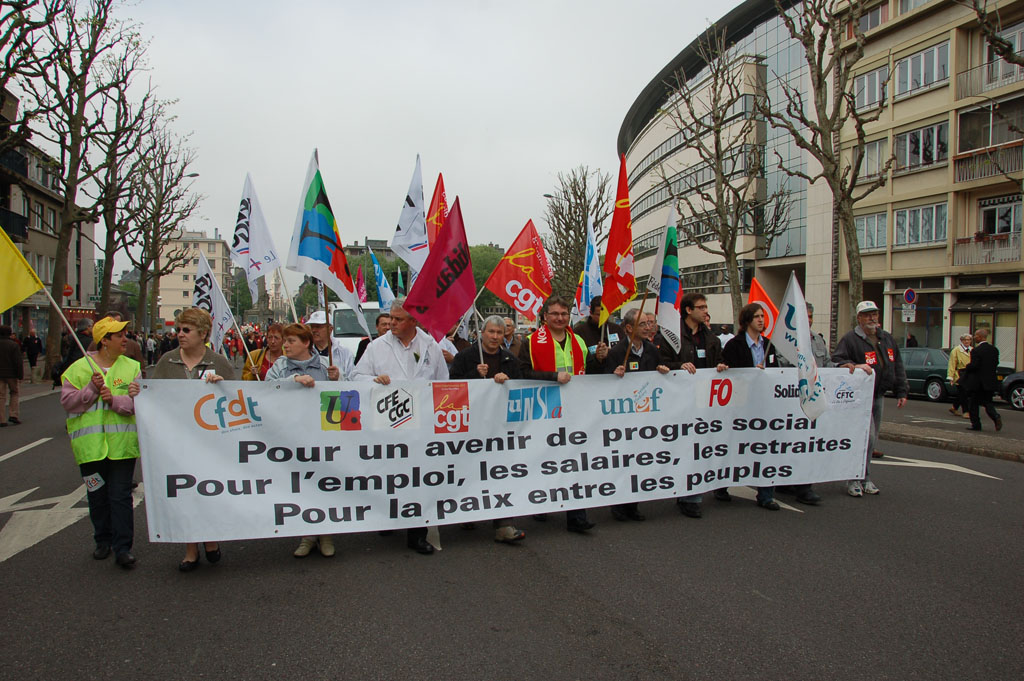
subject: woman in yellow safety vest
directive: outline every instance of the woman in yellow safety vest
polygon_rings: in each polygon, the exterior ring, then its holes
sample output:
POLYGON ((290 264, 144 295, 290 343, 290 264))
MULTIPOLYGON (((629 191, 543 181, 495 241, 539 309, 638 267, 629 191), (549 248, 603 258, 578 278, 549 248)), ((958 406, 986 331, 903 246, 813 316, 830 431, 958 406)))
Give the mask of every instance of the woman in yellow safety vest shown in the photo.
POLYGON ((114 553, 116 564, 126 569, 134 568, 136 560, 133 554, 134 516, 131 488, 136 460, 139 456, 133 398, 141 391, 137 382, 141 370, 140 363, 123 355, 127 345, 124 329, 127 323, 106 317, 93 324, 92 335, 98 349, 73 363, 62 375, 61 404, 68 414, 67 427, 73 453, 86 485, 90 518, 94 528, 95 549, 92 556, 99 561, 114 553))

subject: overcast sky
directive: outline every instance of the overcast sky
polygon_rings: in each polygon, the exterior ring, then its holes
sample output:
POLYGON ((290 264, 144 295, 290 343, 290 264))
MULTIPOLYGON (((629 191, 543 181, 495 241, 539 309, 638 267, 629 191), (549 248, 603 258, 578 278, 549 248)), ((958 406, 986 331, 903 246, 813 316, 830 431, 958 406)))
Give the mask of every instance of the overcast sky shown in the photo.
POLYGON ((322 174, 345 244, 392 236, 418 152, 422 158, 425 199, 428 203, 439 171, 443 171, 449 204, 459 195, 470 243, 494 242, 506 248, 529 218, 544 232, 542 195, 554 189, 557 173, 582 164, 616 173, 616 137, 626 111, 644 86, 705 27, 735 5, 684 0, 527 0, 513 3, 488 0, 341 2, 229 2, 149 0, 124 10, 151 39, 149 58, 152 78, 161 97, 177 99, 175 130, 189 132, 198 154, 196 189, 207 196, 195 228, 231 235, 246 172, 251 173, 280 255, 287 253, 306 167, 313 148, 318 148, 322 174))

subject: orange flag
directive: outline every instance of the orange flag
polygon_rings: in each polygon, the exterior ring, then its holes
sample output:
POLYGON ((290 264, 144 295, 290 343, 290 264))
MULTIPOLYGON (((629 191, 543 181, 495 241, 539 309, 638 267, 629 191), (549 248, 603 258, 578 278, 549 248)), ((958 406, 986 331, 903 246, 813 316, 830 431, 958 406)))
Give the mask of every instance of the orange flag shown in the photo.
POLYGON ((535 319, 544 301, 551 293, 551 267, 534 224, 530 219, 483 286, 531 320, 535 319))
POLYGON ((605 277, 602 295, 602 307, 599 324, 604 325, 610 314, 635 297, 636 293, 630 207, 625 158, 623 154, 620 158, 620 167, 615 205, 608 237, 606 254, 603 267, 605 277))
POLYGON ((755 277, 752 280, 750 290, 748 297, 748 303, 757 303, 761 305, 765 313, 765 329, 763 333, 763 337, 770 338, 775 324, 778 317, 778 309, 764 290, 755 277))
POLYGON ((426 218, 427 232, 429 248, 432 248, 448 214, 448 208, 443 180, 443 176, 440 172, 435 187, 431 203, 426 218))

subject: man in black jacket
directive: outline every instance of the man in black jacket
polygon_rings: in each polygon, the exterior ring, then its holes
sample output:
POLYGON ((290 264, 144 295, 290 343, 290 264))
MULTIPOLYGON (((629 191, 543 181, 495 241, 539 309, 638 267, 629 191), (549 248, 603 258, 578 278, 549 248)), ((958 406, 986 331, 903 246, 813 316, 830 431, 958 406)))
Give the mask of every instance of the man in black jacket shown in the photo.
MULTIPOLYGON (((624 314, 624 338, 610 349, 603 366, 603 373, 613 373, 621 378, 628 372, 647 371, 656 371, 662 374, 670 373, 669 367, 662 364, 658 349, 647 337, 650 329, 655 323, 647 314, 638 325, 639 310, 631 309, 624 314)), ((610 507, 613 517, 619 521, 645 521, 645 516, 638 512, 638 502, 628 502, 610 507)))
POLYGON ((864 479, 849 481, 847 491, 850 496, 860 497, 866 494, 878 494, 879 490, 869 478, 869 467, 878 437, 884 406, 884 397, 887 390, 893 390, 897 398, 897 408, 902 408, 907 401, 908 385, 905 371, 895 339, 881 328, 879 321, 879 308, 871 301, 861 301, 857 306, 857 326, 842 337, 832 355, 832 364, 848 368, 851 374, 858 368, 869 374, 875 373, 874 394, 867 446, 864 479))
POLYGON ((0 328, 0 427, 6 427, 9 423, 13 425, 20 424, 19 397, 20 383, 24 376, 23 360, 20 346, 12 336, 12 327, 3 324, 0 328), (5 415, 8 399, 8 392, 10 396, 9 417, 5 415))
POLYGON ((969 364, 962 370, 961 385, 965 385, 969 398, 969 410, 971 425, 968 430, 982 431, 979 411, 979 407, 984 406, 986 413, 994 422, 996 431, 1002 430, 1002 420, 992 403, 992 395, 998 388, 996 369, 999 361, 999 350, 988 342, 989 330, 983 328, 975 331, 974 338, 975 343, 969 364))

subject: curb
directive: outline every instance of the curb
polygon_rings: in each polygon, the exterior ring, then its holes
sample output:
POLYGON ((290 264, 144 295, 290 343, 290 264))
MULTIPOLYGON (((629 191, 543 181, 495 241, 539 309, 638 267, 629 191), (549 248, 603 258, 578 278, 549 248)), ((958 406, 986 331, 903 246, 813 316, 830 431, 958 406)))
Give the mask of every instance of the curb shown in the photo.
MULTIPOLYGON (((896 442, 952 451, 956 451, 973 455, 997 459, 1024 463, 1024 454, 988 446, 964 443, 944 437, 902 432, 883 432, 879 434, 880 439, 896 442)), ((944 431, 934 431, 945 435, 944 431)))

